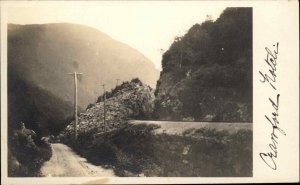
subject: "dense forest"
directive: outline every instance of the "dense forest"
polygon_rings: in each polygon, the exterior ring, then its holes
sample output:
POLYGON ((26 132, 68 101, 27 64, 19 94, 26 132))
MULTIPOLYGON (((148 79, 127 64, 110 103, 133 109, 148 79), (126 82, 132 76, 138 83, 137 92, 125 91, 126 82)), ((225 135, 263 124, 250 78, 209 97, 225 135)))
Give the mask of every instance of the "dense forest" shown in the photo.
POLYGON ((208 20, 201 24, 194 24, 183 37, 176 37, 174 42, 167 51, 163 54, 162 65, 162 71, 157 85, 155 94, 157 98, 156 105, 156 117, 159 119, 171 120, 226 121, 252 121, 252 8, 227 8, 216 21, 208 20))

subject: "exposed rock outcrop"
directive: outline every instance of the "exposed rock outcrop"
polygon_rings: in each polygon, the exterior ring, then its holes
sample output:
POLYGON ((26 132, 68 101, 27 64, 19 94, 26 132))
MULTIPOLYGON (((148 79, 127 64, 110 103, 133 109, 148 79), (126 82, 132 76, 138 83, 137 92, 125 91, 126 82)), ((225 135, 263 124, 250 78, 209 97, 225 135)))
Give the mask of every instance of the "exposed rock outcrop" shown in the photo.
MULTIPOLYGON (((88 106, 86 112, 80 114, 78 120, 77 130, 78 134, 78 142, 87 142, 91 141, 100 134, 104 132, 111 131, 124 127, 127 123, 127 119, 145 119, 151 116, 153 112, 154 104, 154 93, 151 87, 143 84, 138 79, 134 79, 130 82, 125 82, 118 86, 110 92, 106 92, 105 109, 106 114, 105 125, 104 122, 104 95, 99 97, 97 102, 88 106)), ((70 123, 60 135, 61 138, 64 142, 71 143, 73 142, 74 130, 74 121, 70 123)))

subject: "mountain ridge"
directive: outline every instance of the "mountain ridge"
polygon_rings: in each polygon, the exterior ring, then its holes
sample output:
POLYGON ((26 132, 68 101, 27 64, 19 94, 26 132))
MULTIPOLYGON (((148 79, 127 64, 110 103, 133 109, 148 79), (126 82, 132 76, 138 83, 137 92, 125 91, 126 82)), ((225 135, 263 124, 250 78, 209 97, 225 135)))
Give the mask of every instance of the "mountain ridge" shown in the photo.
MULTIPOLYGON (((39 24, 30 25, 26 25, 24 29, 20 28, 20 26, 15 24, 10 24, 8 27, 9 45, 23 44, 21 43, 14 43, 15 41, 11 42, 10 38, 23 39, 18 36, 14 36, 22 33, 29 34, 31 42, 25 41, 29 46, 27 47, 33 46, 33 52, 23 47, 28 53, 32 52, 33 57, 28 57, 26 53, 22 53, 17 57, 20 57, 27 62, 29 59, 33 59, 36 66, 30 65, 31 68, 24 66, 17 68, 18 74, 22 74, 25 80, 37 84, 43 88, 50 90, 45 86, 47 80, 44 79, 44 74, 39 73, 39 70, 33 68, 42 67, 44 68, 47 63, 53 64, 58 66, 62 63, 66 63, 63 67, 68 69, 81 70, 86 72, 82 78, 87 77, 91 79, 93 75, 112 86, 115 84, 115 78, 119 78, 124 81, 137 77, 141 78, 144 82, 153 87, 155 84, 158 77, 158 72, 153 63, 148 60, 144 55, 139 53, 133 56, 128 56, 129 60, 126 56, 122 56, 119 52, 125 53, 129 55, 138 51, 135 49, 131 51, 132 47, 115 40, 105 34, 97 37, 97 41, 104 38, 101 43, 96 46, 97 42, 90 38, 84 39, 76 36, 84 31, 91 29, 93 33, 98 33, 98 30, 93 28, 87 27, 80 25, 78 30, 78 25, 59 23, 45 24, 41 28, 39 24), (83 42, 81 48, 63 48, 46 37, 53 37, 54 32, 58 33, 59 39, 62 39, 67 35, 83 42), (67 50, 74 50, 72 51, 76 56, 66 56, 58 53, 60 49, 67 50), (45 58, 50 56, 44 51, 51 52, 51 57, 55 54, 61 56, 54 57, 55 61, 46 60, 45 58), (97 65, 105 69, 94 70, 89 68, 87 72, 88 65, 97 65), (112 78, 106 77, 109 75, 106 71, 113 73, 116 77, 112 78), (81 54, 79 49, 86 49, 87 54, 81 54), (127 70, 127 75, 118 77, 118 75, 127 70), (111 53, 112 57, 107 57, 105 53, 111 53), (87 60, 86 56, 90 54, 91 60, 87 60), (120 64, 123 60, 127 62, 121 65, 120 64), (33 69, 36 74, 34 75, 31 74, 33 69), (132 70, 124 69, 125 66, 132 70), (92 53, 91 49, 97 50, 92 53), (112 40, 113 44, 107 42, 112 40), (67 33, 64 29, 69 29, 67 33), (104 74, 99 76, 99 72, 104 74), (51 42, 53 43, 44 44, 47 42, 51 42), (148 72, 144 69, 149 68, 148 72), (61 26, 60 30, 56 29, 61 26), (102 52, 102 54, 100 50, 106 50, 102 52), (89 72, 93 72, 93 74, 89 74, 89 72), (144 75, 140 73, 144 71, 144 75), (117 67, 110 67, 115 65, 117 67), (39 82, 43 79, 42 83, 39 82), (98 47, 96 49, 92 47, 98 47), (13 25, 14 29, 11 28, 13 25)), ((17 65, 22 65, 21 60, 15 59, 9 46, 9 63, 12 63, 11 60, 18 60, 19 64, 17 65)), ((82 103, 79 102, 79 105, 84 107, 95 100, 90 98, 89 100, 82 103)), ((59 42, 67 46, 73 47, 74 43, 66 39, 68 41, 59 42)), ((59 74, 65 84, 70 83, 70 80, 66 80, 65 76, 59 74)), ((96 98, 99 94, 99 92, 89 92, 96 98)), ((51 73, 55 73, 57 69, 51 69, 51 73)), ((66 70, 61 70, 65 73, 74 71, 66 70)), ((67 97, 68 99, 72 101, 72 97, 67 97)), ((46 70, 50 70, 48 66, 46 70)))

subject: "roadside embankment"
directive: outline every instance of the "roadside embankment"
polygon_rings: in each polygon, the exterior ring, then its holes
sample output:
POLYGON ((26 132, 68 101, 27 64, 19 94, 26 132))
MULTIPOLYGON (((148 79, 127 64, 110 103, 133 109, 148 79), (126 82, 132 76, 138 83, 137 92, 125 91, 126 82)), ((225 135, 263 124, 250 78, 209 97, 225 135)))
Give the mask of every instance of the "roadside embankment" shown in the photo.
MULTIPOLYGON (((205 177, 218 176, 222 177, 233 176, 252 176, 252 127, 250 123, 217 123, 220 125, 207 125, 201 126, 200 122, 198 126, 185 126, 181 126, 177 132, 164 132, 162 128, 173 122, 159 124, 159 122, 147 124, 146 122, 130 123, 125 127, 117 131, 107 133, 100 136, 93 141, 93 144, 87 145, 74 146, 75 150, 81 155, 87 158, 91 163, 102 165, 110 165, 118 176, 166 176, 171 177, 184 176, 191 177, 198 176, 205 177), (236 129, 229 129, 231 127, 236 129), (238 126, 240 124, 244 125, 238 126)), ((188 123, 183 123, 183 125, 188 125, 188 123)), ((173 128, 177 128, 175 123, 173 128)))

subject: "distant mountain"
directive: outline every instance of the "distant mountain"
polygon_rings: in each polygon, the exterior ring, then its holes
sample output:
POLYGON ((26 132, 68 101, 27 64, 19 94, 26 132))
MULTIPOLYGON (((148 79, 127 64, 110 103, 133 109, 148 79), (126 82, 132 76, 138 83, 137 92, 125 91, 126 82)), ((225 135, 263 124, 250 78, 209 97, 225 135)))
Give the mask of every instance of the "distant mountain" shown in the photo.
POLYGON ((201 24, 194 24, 184 36, 176 38, 174 42, 169 49, 164 53, 162 63, 162 71, 156 89, 156 104, 155 108, 157 119, 171 120, 224 121, 252 121, 252 8, 227 8, 216 21, 209 20, 201 24))
MULTIPOLYGON (((55 125, 56 117, 60 121, 71 115, 72 111, 74 92, 74 88, 73 77, 67 74, 75 71, 83 73, 78 82, 78 104, 81 109, 85 109, 88 104, 96 101, 97 97, 103 92, 101 84, 105 83, 108 90, 116 86, 116 79, 123 81, 130 80, 137 77, 150 86, 154 87, 159 75, 159 71, 155 69, 154 64, 139 52, 127 45, 112 39, 107 35, 93 28, 74 24, 60 23, 56 24, 28 25, 20 25, 8 24, 8 82, 9 90, 8 94, 9 114, 9 118, 19 118, 16 120, 10 119, 16 122, 22 120, 37 122, 41 125, 55 125), (38 114, 37 112, 41 112, 32 119, 27 118, 34 114, 38 114), (36 111, 30 112, 29 108, 34 108, 36 111), (22 85, 27 88, 21 88, 20 84, 24 84, 22 85)), ((25 123, 27 125, 35 123, 25 123)))

